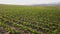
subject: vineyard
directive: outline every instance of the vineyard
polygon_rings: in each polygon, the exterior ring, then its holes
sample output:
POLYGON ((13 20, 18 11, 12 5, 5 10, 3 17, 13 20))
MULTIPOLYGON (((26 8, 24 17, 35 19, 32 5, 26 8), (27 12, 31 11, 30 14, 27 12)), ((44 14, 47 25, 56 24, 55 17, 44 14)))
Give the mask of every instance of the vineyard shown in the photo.
POLYGON ((18 6, 14 5, 0 5, 0 34, 60 34, 60 6, 22 6, 16 5, 18 6))

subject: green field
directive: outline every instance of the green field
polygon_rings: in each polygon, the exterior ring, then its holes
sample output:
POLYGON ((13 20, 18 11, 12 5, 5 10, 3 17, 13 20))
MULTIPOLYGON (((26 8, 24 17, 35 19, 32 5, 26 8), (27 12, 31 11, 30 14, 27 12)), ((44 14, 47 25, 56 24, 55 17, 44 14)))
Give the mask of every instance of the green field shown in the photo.
POLYGON ((2 5, 1 3, 0 8, 0 33, 3 34, 60 34, 60 6, 26 6, 12 5, 2 5))

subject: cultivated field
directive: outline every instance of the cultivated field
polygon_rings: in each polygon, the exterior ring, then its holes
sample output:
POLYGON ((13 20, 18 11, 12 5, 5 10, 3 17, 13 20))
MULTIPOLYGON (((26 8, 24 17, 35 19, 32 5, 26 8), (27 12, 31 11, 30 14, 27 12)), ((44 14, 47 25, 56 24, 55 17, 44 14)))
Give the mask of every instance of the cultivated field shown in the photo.
POLYGON ((60 6, 18 6, 14 5, 16 6, 12 5, 0 5, 0 33, 3 34, 60 34, 60 6))

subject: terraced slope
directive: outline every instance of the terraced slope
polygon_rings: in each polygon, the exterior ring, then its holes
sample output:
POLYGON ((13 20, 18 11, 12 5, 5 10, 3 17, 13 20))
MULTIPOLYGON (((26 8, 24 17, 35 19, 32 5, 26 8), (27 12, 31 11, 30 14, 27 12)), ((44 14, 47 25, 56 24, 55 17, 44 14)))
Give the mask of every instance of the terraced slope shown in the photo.
POLYGON ((21 6, 7 5, 0 5, 0 33, 3 34, 60 34, 60 10, 58 6, 53 6, 55 7, 51 6, 21 6))

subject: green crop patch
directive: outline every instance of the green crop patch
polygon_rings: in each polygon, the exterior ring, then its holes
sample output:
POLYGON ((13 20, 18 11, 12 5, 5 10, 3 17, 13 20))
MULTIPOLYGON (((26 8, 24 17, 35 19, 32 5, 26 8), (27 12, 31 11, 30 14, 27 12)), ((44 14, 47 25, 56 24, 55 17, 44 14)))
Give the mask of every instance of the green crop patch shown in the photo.
POLYGON ((60 34, 60 6, 25 6, 11 5, 0 5, 0 33, 3 34, 8 34, 6 33, 11 34, 60 34))

